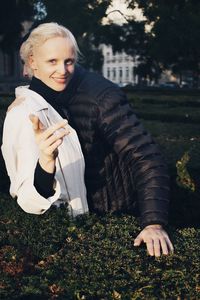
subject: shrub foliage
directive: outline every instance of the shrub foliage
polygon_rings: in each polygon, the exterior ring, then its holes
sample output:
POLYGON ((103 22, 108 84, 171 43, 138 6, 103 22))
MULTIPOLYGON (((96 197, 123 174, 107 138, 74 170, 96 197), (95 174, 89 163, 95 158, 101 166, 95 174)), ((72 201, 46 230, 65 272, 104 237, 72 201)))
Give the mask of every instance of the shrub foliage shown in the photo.
POLYGON ((0 245, 0 299, 104 299, 198 299, 200 295, 200 243, 200 230, 192 228, 182 229, 169 228, 170 235, 175 247, 175 254, 158 258, 148 256, 145 247, 137 248, 133 246, 133 241, 140 229, 134 217, 129 215, 120 216, 109 214, 100 217, 93 214, 79 217, 75 220, 69 219, 65 205, 59 209, 53 208, 43 215, 37 216, 24 213, 17 205, 14 200, 1 194, 0 245))

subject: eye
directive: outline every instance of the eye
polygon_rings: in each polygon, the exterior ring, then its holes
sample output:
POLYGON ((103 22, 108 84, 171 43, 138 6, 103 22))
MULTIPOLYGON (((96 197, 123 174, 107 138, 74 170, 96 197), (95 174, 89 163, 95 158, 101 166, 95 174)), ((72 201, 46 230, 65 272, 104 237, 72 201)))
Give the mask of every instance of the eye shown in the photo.
POLYGON ((56 64, 56 59, 51 59, 50 58, 49 63, 53 65, 56 64))
POLYGON ((74 59, 68 59, 66 60, 65 61, 65 65, 72 65, 76 62, 75 61, 74 59))

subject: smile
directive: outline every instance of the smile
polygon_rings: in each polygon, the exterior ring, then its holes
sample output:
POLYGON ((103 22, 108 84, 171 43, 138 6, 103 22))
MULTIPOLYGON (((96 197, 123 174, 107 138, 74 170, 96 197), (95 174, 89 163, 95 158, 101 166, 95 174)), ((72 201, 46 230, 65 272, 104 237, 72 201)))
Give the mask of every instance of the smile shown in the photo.
POLYGON ((67 81, 68 77, 63 78, 59 78, 53 77, 53 80, 58 83, 65 83, 67 81))

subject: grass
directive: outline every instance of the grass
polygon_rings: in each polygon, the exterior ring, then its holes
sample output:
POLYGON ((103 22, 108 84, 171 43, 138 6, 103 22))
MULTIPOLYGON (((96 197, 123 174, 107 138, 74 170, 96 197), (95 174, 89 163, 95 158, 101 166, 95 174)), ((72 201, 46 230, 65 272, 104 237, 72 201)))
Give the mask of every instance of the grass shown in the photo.
MULTIPOLYGON (((200 162, 200 145, 199 141, 200 123, 200 112, 199 107, 200 97, 197 93, 185 95, 171 92, 166 94, 141 92, 135 92, 128 95, 136 113, 142 117, 145 126, 152 134, 160 146, 169 166, 171 177, 171 189, 170 222, 168 231, 175 247, 175 254, 166 257, 154 258, 147 255, 145 247, 134 248, 133 241, 140 230, 137 220, 132 215, 117 215, 107 214, 100 217, 93 214, 80 217, 75 220, 70 219, 65 206, 59 209, 52 208, 43 215, 39 216, 27 214, 22 211, 13 199, 4 192, 0 194, 0 299, 29 299, 106 300, 113 299, 118 300, 153 299, 200 299, 200 200, 200 180, 199 176, 200 162), (194 179, 196 186, 195 193, 178 185, 176 181, 176 163, 186 151, 190 151, 190 160, 187 166, 189 172, 194 179), (184 115, 189 112, 190 117, 184 123, 184 115)), ((0 189, 5 192, 8 186, 3 163, 1 158, 0 179, 0 189)), ((6 108, 11 98, 4 99, 0 106, 0 124, 3 124, 6 108)))

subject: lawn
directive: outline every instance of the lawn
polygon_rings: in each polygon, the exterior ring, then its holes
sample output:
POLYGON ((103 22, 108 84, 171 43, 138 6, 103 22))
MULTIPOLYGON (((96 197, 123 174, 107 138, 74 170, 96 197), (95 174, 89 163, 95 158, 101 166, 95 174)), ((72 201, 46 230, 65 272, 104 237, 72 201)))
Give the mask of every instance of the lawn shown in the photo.
MULTIPOLYGON (((4 168, 3 162, 1 157, 0 182, 1 193, 0 200, 0 299, 46 299, 105 300, 114 299, 118 300, 147 299, 200 299, 200 190, 199 186, 200 152, 200 121, 200 93, 183 94, 170 92, 163 93, 134 91, 126 93, 136 113, 141 118, 144 125, 152 134, 160 146, 168 164, 171 177, 171 196, 170 219, 168 230, 175 247, 174 255, 158 258, 153 258, 147 255, 145 247, 134 248, 133 240, 140 230, 137 220, 132 215, 114 215, 108 214, 100 217, 93 214, 80 217, 75 220, 69 218, 65 206, 59 209, 53 208, 43 215, 37 216, 24 213, 7 193, 8 183, 4 168), (195 183, 195 192, 177 184, 176 163, 187 150, 190 154, 190 159, 187 167, 188 171, 195 183), (186 113, 189 117, 185 120, 186 113)), ((2 124, 8 99, 5 99, 0 106, 0 124, 2 124)))

